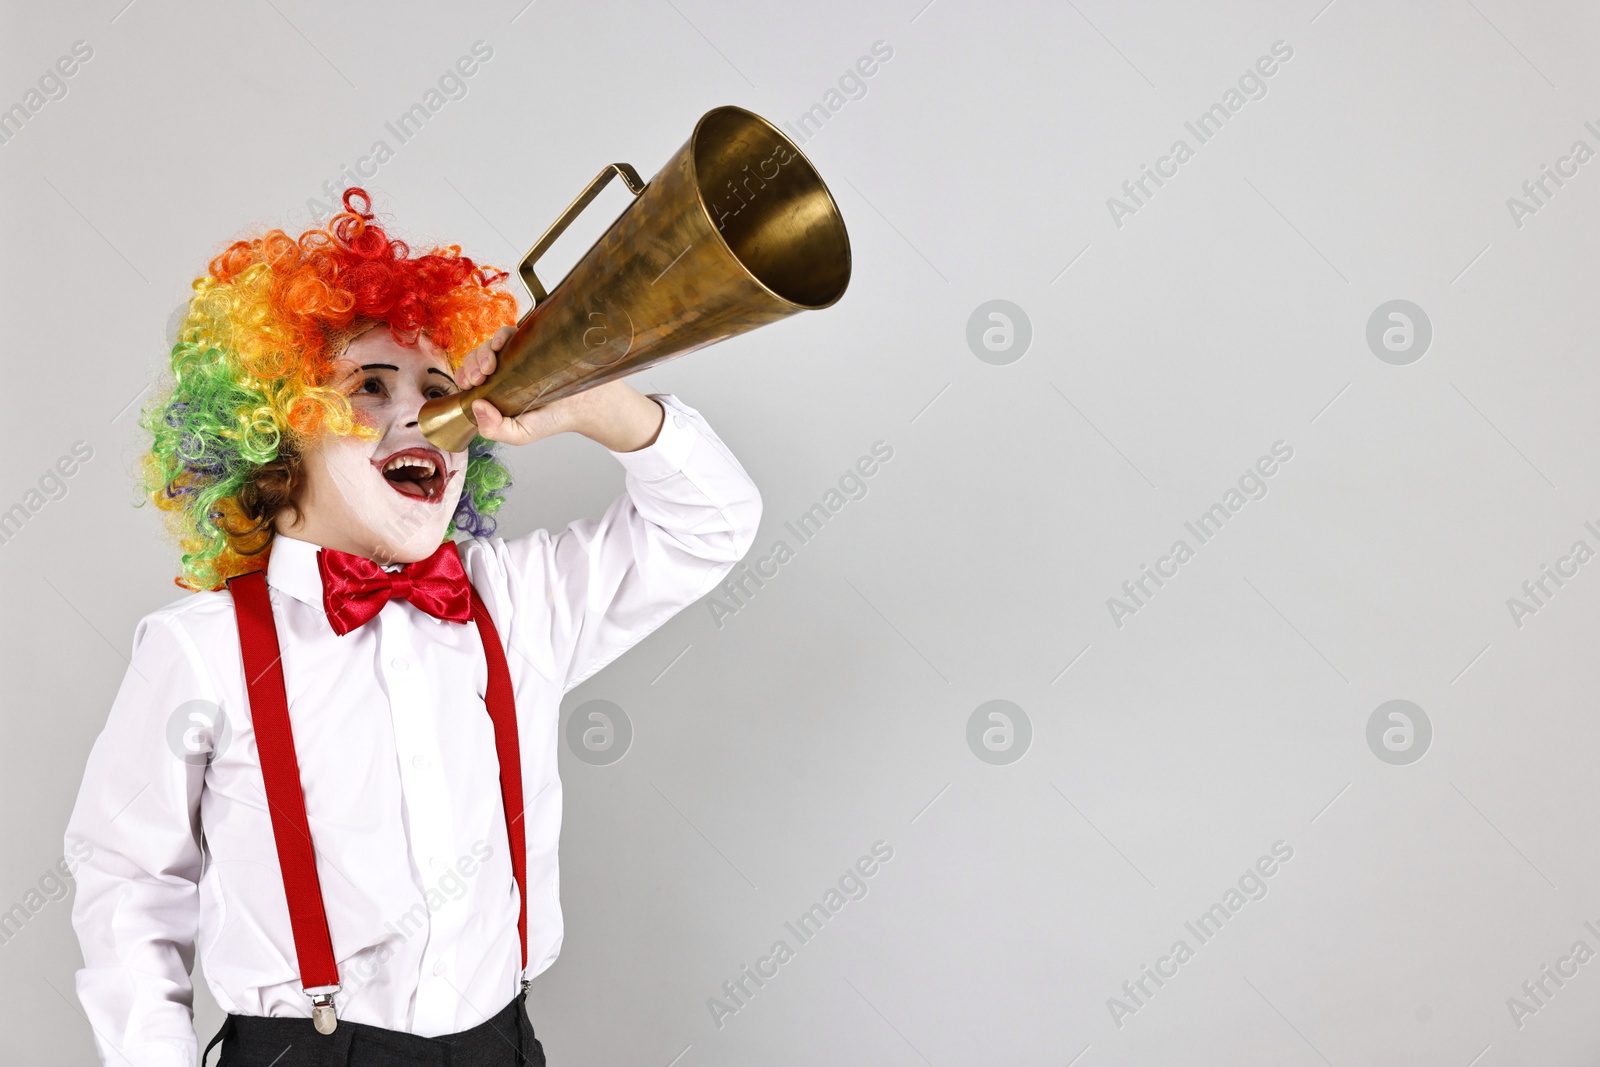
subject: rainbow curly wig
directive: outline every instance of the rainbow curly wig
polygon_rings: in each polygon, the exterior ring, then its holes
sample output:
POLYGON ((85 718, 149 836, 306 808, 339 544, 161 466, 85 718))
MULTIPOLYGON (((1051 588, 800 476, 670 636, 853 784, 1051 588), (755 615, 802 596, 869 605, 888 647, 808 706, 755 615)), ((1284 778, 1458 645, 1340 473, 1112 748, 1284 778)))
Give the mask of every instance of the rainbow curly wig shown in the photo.
MULTIPOLYGON (((356 421, 345 394, 333 386, 335 366, 328 339, 360 317, 386 322, 396 342, 411 345, 422 332, 448 357, 453 369, 500 326, 516 322, 516 299, 497 285, 507 274, 477 265, 454 245, 417 256, 374 223, 365 190, 352 186, 343 193, 344 211, 296 239, 277 228, 251 240, 238 240, 210 262, 207 275, 199 279, 170 356, 171 380, 144 411, 140 422, 153 439, 143 459, 144 488, 183 550, 181 588, 217 589, 231 576, 264 567, 273 536, 273 518, 291 503, 302 453, 324 433, 369 435, 374 432, 356 421)), ((470 446, 462 495, 447 532, 488 536, 511 479, 487 439, 476 437, 470 446)))

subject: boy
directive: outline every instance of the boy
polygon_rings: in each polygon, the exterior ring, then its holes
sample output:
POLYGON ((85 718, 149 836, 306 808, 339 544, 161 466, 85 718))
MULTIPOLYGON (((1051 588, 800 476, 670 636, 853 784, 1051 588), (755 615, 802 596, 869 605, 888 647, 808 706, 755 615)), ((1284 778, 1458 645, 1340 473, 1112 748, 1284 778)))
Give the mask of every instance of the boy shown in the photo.
POLYGON ((510 419, 476 401, 480 437, 464 452, 442 455, 416 428, 422 403, 484 381, 515 321, 515 301, 455 246, 416 257, 374 223, 365 191, 348 189, 340 216, 294 240, 279 229, 227 248, 199 281, 172 355, 173 382, 145 413, 147 488, 185 549, 181 585, 196 592, 140 620, 129 669, 90 757, 64 840, 70 855, 87 851, 71 916, 85 956, 76 984, 105 1065, 191 1067, 195 1059, 190 972, 197 947, 214 997, 230 1016, 215 1039, 226 1067, 545 1063, 524 1008, 527 982, 552 964, 563 940, 556 850, 562 811, 556 749, 561 697, 712 588, 751 547, 762 509, 757 487, 701 416, 668 393, 645 397, 618 380, 510 419), (490 443, 522 444, 568 430, 600 442, 624 465, 626 490, 601 517, 509 540, 489 536, 508 478, 490 443))

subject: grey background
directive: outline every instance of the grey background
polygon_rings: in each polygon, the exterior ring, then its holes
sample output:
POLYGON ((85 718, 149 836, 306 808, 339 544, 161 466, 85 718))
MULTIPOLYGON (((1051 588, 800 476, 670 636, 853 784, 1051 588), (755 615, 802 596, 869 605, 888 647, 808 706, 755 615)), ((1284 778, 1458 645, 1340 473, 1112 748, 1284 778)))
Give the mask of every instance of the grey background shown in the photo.
MULTIPOLYGON (((1506 1001, 1600 923, 1593 635, 1600 562, 1591 562, 1519 629, 1505 602, 1600 521, 1594 333, 1598 159, 1517 227, 1505 202, 1600 120, 1593 5, 1492 0, 1174 3, 838 3, 754 6, 693 0, 327 6, 298 1, 5 6, 0 105, 10 106, 77 39, 95 55, 0 153, 0 312, 8 395, 0 509, 14 504, 79 439, 95 456, 0 552, 4 596, 1 903, 19 902, 49 866, 140 616, 175 597, 175 556, 131 485, 140 442, 130 405, 163 368, 167 320, 212 252, 249 225, 307 226, 307 202, 480 39, 495 55, 366 186, 403 236, 452 242, 502 267, 608 162, 656 172, 708 107, 735 102, 778 122, 798 120, 878 40, 894 54, 803 148, 835 192, 851 232, 857 272, 842 302, 644 373, 640 388, 672 391, 704 413, 762 487, 767 511, 753 560, 881 439, 893 460, 721 628, 696 604, 566 699, 615 701, 635 728, 626 758, 596 767, 563 752, 565 953, 534 987, 531 1013, 554 1064, 1576 1064, 1600 1053, 1600 961, 1590 961, 1519 1029, 1506 1001), (1120 629, 1105 604, 1280 439, 1294 459, 1120 629), (707 1004, 880 839, 894 858, 734 1016, 716 1026, 707 1004), (1294 57, 1134 215, 1114 224, 1106 199, 1152 162, 1280 39, 1294 57), (1281 840, 1294 857, 1135 1014, 1116 1025, 1107 1004, 1249 868, 1281 840), (1366 347, 1368 315, 1395 298, 1425 309, 1434 337, 1422 360, 1391 366, 1366 347), (1368 716, 1397 698, 1424 708, 1434 735, 1423 759, 1393 766, 1367 747, 1368 716), (1022 359, 994 366, 967 348, 968 316, 996 298, 1025 309, 1033 339, 1022 359), (996 766, 968 749, 968 718, 991 699, 1022 707, 1033 733, 1024 758, 996 766)), ((93 1048, 71 988, 80 953, 60 900, 0 947, 0 1018, 15 1062, 87 1064, 93 1048)), ((564 437, 517 451, 508 535, 598 513, 621 487, 621 471, 590 441, 564 437)), ((629 198, 613 186, 549 261, 558 277, 629 198)), ((196 1025, 207 1039, 221 1019, 201 984, 196 1025)))

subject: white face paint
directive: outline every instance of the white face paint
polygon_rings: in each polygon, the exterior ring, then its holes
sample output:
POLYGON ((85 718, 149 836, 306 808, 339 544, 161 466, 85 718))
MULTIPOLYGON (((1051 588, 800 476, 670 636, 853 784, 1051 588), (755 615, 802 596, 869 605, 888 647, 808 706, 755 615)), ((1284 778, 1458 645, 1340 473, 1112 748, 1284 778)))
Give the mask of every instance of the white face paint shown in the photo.
POLYGON ((416 561, 438 549, 462 493, 467 452, 441 453, 418 430, 417 414, 424 401, 458 391, 447 358, 423 335, 412 348, 395 343, 386 324, 357 336, 346 351, 333 385, 348 394, 355 419, 380 433, 377 439, 328 434, 303 455, 302 481, 295 498, 299 516, 280 516, 276 529, 290 536, 385 563, 416 561))

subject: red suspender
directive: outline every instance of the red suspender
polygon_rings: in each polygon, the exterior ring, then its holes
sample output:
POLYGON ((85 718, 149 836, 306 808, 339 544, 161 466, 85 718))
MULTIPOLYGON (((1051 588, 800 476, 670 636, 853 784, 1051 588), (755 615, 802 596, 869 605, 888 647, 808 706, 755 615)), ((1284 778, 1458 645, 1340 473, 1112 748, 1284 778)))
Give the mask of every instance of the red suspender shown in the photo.
POLYGON ((512 866, 520 897, 518 930, 523 970, 527 968, 527 925, 526 832, 520 825, 524 812, 519 740, 513 689, 502 644, 488 611, 475 589, 470 587, 473 614, 485 653, 488 670, 485 700, 492 721, 500 771, 500 784, 512 866))
MULTIPOLYGON (((317 874, 288 710, 279 644, 264 572, 256 571, 229 579, 228 587, 234 601, 249 704, 284 886, 303 989, 338 985, 338 974, 317 874)), ((522 818, 522 783, 514 695, 504 650, 486 607, 472 588, 472 611, 486 655, 488 678, 485 700, 493 724, 512 865, 520 899, 518 929, 523 969, 527 967, 527 913, 525 832, 516 830, 522 818)), ((319 1032, 330 1033, 334 1024, 329 995, 315 995, 319 1032)))
POLYGON ((289 722, 279 643, 263 573, 259 571, 244 575, 228 583, 233 595, 250 708, 304 988, 338 985, 338 980, 303 799, 300 774, 289 722))

